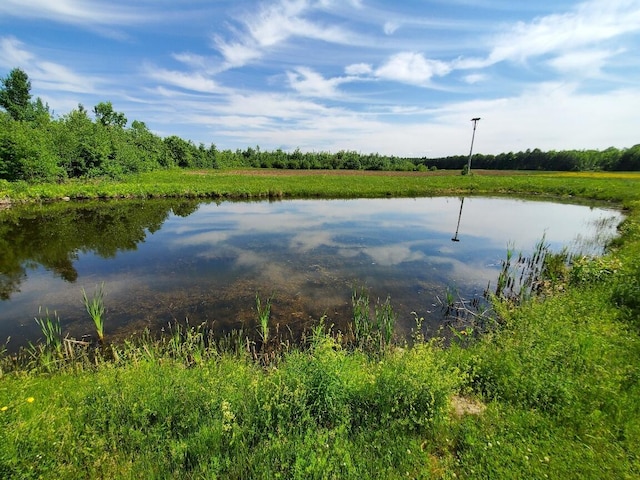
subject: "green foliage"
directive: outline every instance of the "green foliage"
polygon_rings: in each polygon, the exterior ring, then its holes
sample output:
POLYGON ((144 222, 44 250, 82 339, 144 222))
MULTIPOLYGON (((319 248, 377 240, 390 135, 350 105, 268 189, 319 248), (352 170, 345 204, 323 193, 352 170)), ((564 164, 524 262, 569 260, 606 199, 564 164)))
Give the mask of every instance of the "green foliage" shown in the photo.
POLYGON ((0 106, 6 110, 13 119, 19 121, 28 119, 29 115, 29 109, 31 98, 31 83, 26 73, 19 68, 15 68, 4 78, 0 79, 0 106))
POLYGON ((58 166, 48 130, 43 129, 31 123, 14 121, 5 117, 0 117, 0 178, 12 181, 20 180, 31 181, 55 181, 65 176, 63 169, 58 166))
POLYGON ((585 256, 582 256, 572 259, 569 271, 569 281, 574 284, 596 284, 604 281, 609 277, 617 273, 622 268, 622 263, 619 259, 612 256, 601 257, 585 256))
POLYGON ((114 111, 111 102, 101 102, 94 107, 94 112, 97 122, 102 125, 108 127, 124 128, 127 122, 127 119, 123 113, 114 111))

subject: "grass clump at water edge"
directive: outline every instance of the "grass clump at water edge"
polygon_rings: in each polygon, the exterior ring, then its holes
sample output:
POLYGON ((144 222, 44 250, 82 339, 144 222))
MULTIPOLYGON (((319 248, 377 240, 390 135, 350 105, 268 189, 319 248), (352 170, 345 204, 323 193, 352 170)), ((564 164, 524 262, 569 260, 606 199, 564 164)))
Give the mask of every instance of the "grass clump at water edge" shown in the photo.
POLYGON ((82 290, 83 300, 85 307, 91 318, 94 324, 99 341, 104 341, 104 315, 105 311, 104 300, 104 282, 100 286, 96 286, 93 296, 89 299, 84 288, 82 290))

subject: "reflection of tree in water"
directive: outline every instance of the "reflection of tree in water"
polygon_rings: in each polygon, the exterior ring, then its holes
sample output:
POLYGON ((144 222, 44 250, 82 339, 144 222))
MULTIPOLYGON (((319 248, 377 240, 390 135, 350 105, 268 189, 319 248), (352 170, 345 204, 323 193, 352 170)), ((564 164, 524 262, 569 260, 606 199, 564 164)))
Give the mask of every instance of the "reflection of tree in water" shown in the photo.
POLYGON ((152 233, 159 230, 171 211, 181 216, 186 216, 195 211, 200 203, 196 200, 174 199, 158 200, 135 200, 103 202, 71 203, 17 207, 0 212, 0 299, 7 300, 13 292, 18 291, 21 283, 27 276, 27 269, 34 269, 41 266, 68 282, 74 282, 78 276, 73 264, 79 253, 93 252, 104 258, 114 257, 118 251, 136 250, 138 243, 144 241, 147 230, 152 233))

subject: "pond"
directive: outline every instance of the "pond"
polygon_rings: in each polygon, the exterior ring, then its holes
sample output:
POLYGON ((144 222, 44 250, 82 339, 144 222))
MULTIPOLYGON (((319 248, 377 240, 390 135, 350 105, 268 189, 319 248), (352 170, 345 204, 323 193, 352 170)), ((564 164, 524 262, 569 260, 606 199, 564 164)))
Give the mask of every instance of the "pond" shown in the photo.
POLYGON ((128 200, 80 203, 73 202, 15 208, 0 211, 0 339, 10 338, 7 347, 10 351, 42 337, 34 318, 55 311, 61 320, 63 333, 78 339, 94 329, 82 302, 82 288, 90 295, 104 282, 106 336, 115 341, 147 328, 156 333, 174 322, 207 323, 221 334, 241 327, 253 331, 256 322, 255 297, 272 298, 272 322, 294 337, 326 315, 327 323, 343 329, 351 313, 351 293, 356 286, 368 289, 371 299, 389 299, 398 315, 397 334, 405 337, 415 324, 413 312, 425 319, 425 326, 433 333, 444 320, 438 301, 448 289, 464 300, 480 297, 489 283, 495 283, 508 247, 528 254, 543 237, 551 249, 600 254, 623 216, 615 209, 538 201, 475 197, 439 197, 408 199, 301 200, 249 202, 205 202, 183 199, 128 200))

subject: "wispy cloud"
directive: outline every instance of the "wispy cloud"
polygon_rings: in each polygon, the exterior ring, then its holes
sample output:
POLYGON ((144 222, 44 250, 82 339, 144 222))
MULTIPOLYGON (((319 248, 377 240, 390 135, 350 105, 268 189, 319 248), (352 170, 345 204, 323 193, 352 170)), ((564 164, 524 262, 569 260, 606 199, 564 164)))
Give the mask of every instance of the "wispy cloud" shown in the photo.
POLYGON ((400 26, 399 22, 393 21, 386 21, 383 26, 383 30, 386 35, 392 35, 400 26))
POLYGON ((46 90, 82 93, 91 93, 96 91, 97 85, 101 83, 100 79, 94 76, 77 73, 63 65, 42 59, 27 49, 25 45, 14 37, 1 37, 0 42, 0 66, 9 69, 18 67, 28 72, 29 77, 38 83, 39 87, 46 90))
POLYGON ((54 1, 42 0, 31 0, 27 2, 19 0, 3 0, 0 4, 0 12, 16 17, 29 18, 38 18, 50 20, 55 20, 67 23, 79 23, 88 22, 92 24, 109 25, 128 25, 148 19, 149 12, 142 13, 139 9, 120 5, 114 5, 110 2, 98 1, 87 2, 79 0, 58 0, 54 1))
POLYGON ((596 49, 594 50, 577 50, 562 54, 551 59, 548 63, 558 71, 564 73, 577 73, 590 76, 600 74, 607 61, 617 55, 623 53, 622 49, 617 51, 607 50, 602 50, 596 49))
POLYGON ((640 31, 640 3, 636 0, 611 0, 607 1, 593 0, 581 4, 568 13, 545 16, 528 23, 519 22, 509 30, 497 37, 488 60, 495 63, 506 60, 523 62, 532 57, 547 55, 562 55, 575 50, 582 50, 588 47, 595 46, 626 34, 640 31))
POLYGON ((331 98, 337 97, 341 94, 337 91, 337 87, 341 84, 352 81, 356 78, 352 77, 337 77, 326 79, 317 72, 305 67, 299 67, 294 70, 287 73, 288 79, 291 87, 299 93, 304 96, 331 98))
POLYGON ((180 88, 197 92, 216 93, 221 93, 227 90, 222 88, 212 79, 200 73, 186 72, 163 69, 147 65, 146 70, 148 77, 169 85, 175 86, 180 88))
POLYGON ((262 57, 262 53, 258 46, 250 39, 246 39, 242 41, 225 41, 221 36, 214 36, 214 41, 215 47, 225 60, 223 67, 224 69, 241 67, 262 57))
POLYGON ((34 59, 34 55, 24 48, 24 44, 14 37, 9 36, 0 38, 0 64, 6 68, 12 68, 17 66, 21 66, 23 67, 30 64, 34 59))
POLYGON ((226 61, 228 68, 239 67, 261 58, 265 51, 276 47, 293 37, 305 38, 338 44, 358 44, 364 42, 357 35, 340 26, 322 23, 317 20, 311 20, 306 16, 319 8, 328 7, 332 2, 320 2, 316 4, 307 0, 281 0, 275 3, 263 4, 257 13, 248 13, 237 20, 241 27, 240 31, 232 30, 232 37, 228 41, 219 35, 214 37, 215 46, 226 61))
POLYGON ((352 64, 345 67, 345 73, 348 75, 369 75, 373 73, 373 69, 371 65, 366 63, 359 63, 355 64, 352 64))

